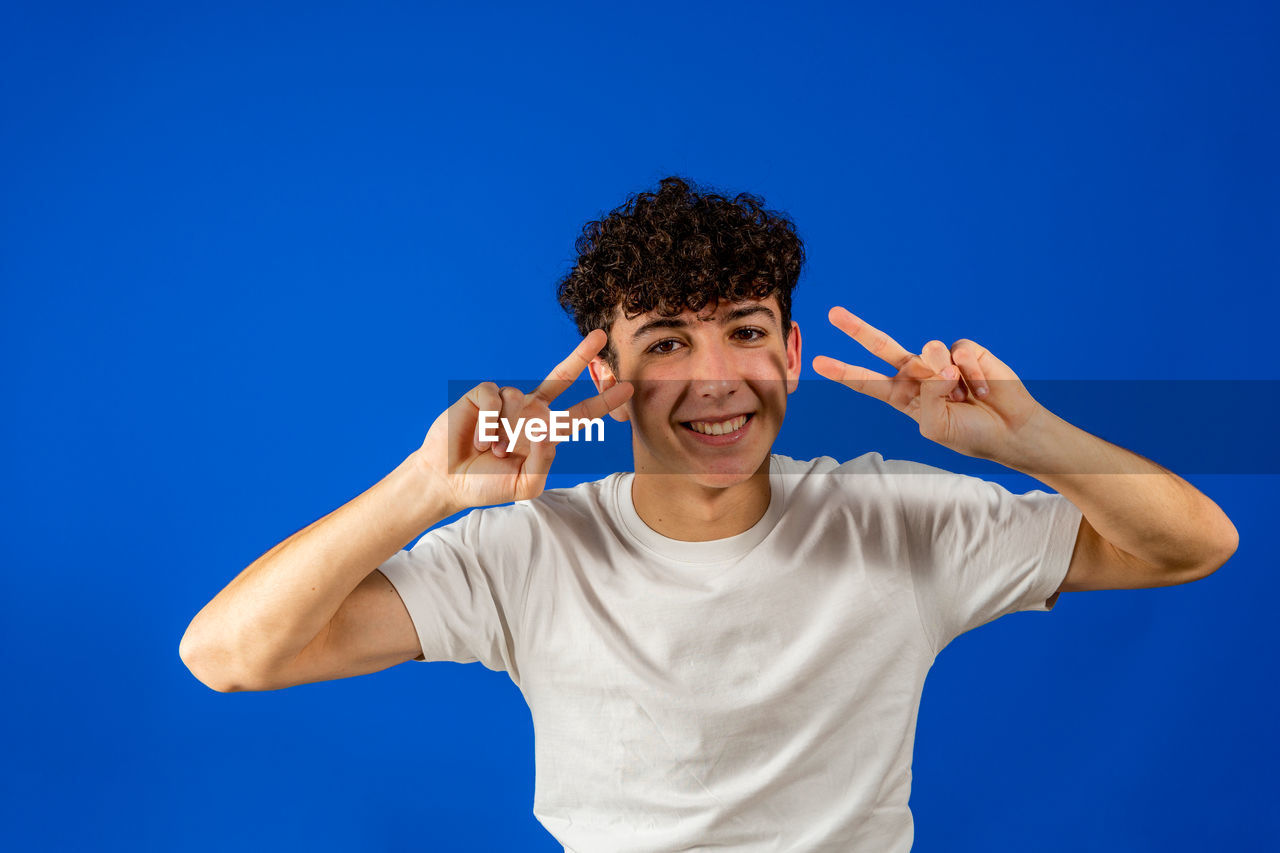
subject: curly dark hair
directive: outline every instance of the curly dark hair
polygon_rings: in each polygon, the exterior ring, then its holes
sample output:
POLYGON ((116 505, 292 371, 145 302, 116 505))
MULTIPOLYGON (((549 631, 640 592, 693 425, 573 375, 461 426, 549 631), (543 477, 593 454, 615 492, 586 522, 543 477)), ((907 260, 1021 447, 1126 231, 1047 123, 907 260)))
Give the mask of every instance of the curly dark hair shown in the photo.
MULTIPOLYGON (((661 180, 658 191, 637 193, 602 219, 588 222, 575 242, 577 262, 558 285, 558 300, 584 336, 597 327, 610 331, 618 308, 629 319, 651 311, 669 318, 689 309, 698 312, 711 303, 777 297, 785 339, 790 330, 791 293, 797 284, 804 261, 804 248, 788 215, 764 209, 762 198, 743 192, 732 199, 672 175, 661 180)), ((617 370, 617 353, 611 338, 602 354, 609 365, 617 370)))

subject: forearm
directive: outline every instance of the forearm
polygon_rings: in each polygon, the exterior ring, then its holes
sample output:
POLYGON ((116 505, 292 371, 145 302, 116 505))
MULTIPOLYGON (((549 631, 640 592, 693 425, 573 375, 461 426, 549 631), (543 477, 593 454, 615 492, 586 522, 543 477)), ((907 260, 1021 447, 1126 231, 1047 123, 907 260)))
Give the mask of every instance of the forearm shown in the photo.
POLYGON ((1189 573, 1216 568, 1234 552, 1238 538, 1234 525, 1214 502, 1176 474, 1147 459, 1079 429, 1044 409, 1027 426, 1024 437, 1002 463, 1039 480, 1071 501, 1105 540, 1120 550, 1145 563, 1174 572, 1189 573))
POLYGON ((429 484, 413 454, 388 475, 354 499, 279 543, 248 566, 194 617, 181 642, 181 656, 201 677, 234 681, 253 677, 293 660, 331 620, 347 596, 370 573, 426 529, 455 511, 429 484))

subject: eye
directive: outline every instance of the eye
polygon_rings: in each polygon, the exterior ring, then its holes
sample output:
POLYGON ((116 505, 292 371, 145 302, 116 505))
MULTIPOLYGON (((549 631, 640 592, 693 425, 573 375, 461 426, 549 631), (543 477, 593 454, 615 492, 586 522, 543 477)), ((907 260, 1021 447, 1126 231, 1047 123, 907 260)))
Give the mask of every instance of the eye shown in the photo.
POLYGON ((743 341, 751 342, 760 340, 768 334, 765 330, 755 327, 742 327, 733 332, 734 336, 743 341))
POLYGON ((674 352, 674 345, 681 345, 680 340, 669 338, 656 342, 646 349, 646 353, 661 354, 669 354, 674 352))

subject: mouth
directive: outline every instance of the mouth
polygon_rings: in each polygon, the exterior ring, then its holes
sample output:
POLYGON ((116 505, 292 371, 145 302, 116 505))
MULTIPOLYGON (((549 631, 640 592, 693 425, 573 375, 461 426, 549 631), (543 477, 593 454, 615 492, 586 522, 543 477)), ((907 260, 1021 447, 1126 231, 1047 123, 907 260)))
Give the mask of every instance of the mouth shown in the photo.
POLYGON ((735 442, 746 432, 755 414, 747 413, 716 420, 702 420, 681 422, 681 426, 701 442, 716 445, 722 445, 735 442))

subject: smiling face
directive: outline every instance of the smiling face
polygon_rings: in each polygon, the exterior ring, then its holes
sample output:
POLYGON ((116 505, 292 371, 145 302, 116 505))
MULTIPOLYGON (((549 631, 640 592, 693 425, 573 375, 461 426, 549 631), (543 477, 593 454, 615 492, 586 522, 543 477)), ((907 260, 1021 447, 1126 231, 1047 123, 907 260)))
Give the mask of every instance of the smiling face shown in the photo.
POLYGON ((765 466, 785 413, 787 395, 796 389, 800 371, 800 332, 794 321, 784 341, 778 301, 772 296, 765 299, 714 303, 697 312, 687 310, 672 318, 651 312, 629 319, 618 314, 610 330, 610 340, 616 355, 616 372, 599 356, 590 363, 590 372, 598 388, 607 388, 619 379, 632 382, 636 390, 622 417, 632 422, 636 472, 686 475, 702 486, 722 488, 742 483, 765 466))

